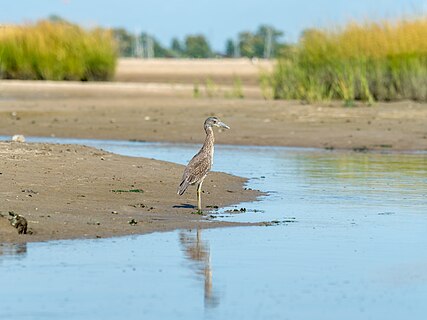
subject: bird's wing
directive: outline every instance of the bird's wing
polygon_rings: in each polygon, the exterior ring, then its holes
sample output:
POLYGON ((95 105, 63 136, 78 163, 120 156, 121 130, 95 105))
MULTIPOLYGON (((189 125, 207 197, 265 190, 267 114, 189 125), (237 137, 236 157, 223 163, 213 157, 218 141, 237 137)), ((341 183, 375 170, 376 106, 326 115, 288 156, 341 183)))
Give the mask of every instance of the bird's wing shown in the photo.
POLYGON ((190 161, 185 170, 182 178, 186 177, 190 184, 193 184, 200 181, 210 170, 211 168, 211 160, 209 156, 205 154, 198 154, 190 161))
POLYGON ((200 152, 194 156, 190 161, 184 171, 182 179, 180 185, 178 189, 178 194, 183 194, 189 185, 196 183, 202 180, 207 174, 211 168, 211 159, 208 154, 204 154, 200 152))

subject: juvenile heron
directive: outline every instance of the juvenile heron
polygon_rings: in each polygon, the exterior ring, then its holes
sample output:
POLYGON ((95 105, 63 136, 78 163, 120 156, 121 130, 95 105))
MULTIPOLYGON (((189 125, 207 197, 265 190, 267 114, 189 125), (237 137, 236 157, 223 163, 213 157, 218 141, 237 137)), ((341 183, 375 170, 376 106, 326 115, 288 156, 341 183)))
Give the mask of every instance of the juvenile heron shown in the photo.
POLYGON ((212 127, 214 126, 227 129, 231 129, 228 126, 215 117, 208 117, 204 123, 204 128, 206 133, 206 137, 203 145, 199 152, 191 159, 184 171, 180 185, 179 185, 177 193, 180 195, 184 194, 189 185, 197 184, 197 190, 198 210, 201 211, 201 192, 202 184, 209 171, 211 170, 213 162, 214 146, 214 136, 212 127))

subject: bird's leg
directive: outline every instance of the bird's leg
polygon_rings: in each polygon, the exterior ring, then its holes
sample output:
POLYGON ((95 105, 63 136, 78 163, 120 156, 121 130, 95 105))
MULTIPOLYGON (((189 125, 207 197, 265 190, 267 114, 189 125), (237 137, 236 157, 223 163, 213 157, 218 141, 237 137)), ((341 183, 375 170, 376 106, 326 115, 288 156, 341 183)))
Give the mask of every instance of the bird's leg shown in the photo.
POLYGON ((203 181, 202 181, 198 184, 197 189, 197 194, 198 206, 198 210, 201 211, 202 211, 201 200, 201 190, 203 181))

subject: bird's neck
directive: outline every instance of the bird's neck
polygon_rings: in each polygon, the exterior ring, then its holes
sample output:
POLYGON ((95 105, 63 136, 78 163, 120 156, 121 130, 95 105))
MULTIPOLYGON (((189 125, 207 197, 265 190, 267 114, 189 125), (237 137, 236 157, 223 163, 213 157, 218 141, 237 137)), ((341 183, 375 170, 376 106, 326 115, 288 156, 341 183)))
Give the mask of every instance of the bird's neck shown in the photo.
POLYGON ((214 136, 213 129, 210 127, 205 127, 206 135, 204 143, 202 149, 208 150, 212 150, 213 152, 214 144, 214 136))

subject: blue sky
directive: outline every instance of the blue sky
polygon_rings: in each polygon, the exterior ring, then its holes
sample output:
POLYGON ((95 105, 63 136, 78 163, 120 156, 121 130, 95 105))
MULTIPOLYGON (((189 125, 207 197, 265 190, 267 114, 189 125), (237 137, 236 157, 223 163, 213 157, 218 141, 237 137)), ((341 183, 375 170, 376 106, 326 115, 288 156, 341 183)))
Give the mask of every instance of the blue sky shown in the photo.
POLYGON ((55 14, 88 27, 98 25, 109 27, 124 27, 131 31, 145 31, 156 36, 163 44, 169 45, 172 37, 178 37, 182 39, 186 34, 203 33, 207 36, 212 46, 217 50, 223 50, 226 38, 237 36, 238 32, 245 30, 254 30, 262 23, 270 24, 286 33, 285 40, 292 41, 296 40, 301 30, 310 27, 319 27, 339 25, 351 19, 375 19, 417 15, 427 12, 427 0, 269 0, 156 0, 123 0, 117 1, 99 0, 0 0, 0 23, 20 23, 28 21, 35 21, 51 14, 55 14))

